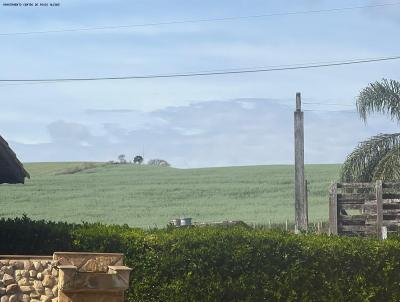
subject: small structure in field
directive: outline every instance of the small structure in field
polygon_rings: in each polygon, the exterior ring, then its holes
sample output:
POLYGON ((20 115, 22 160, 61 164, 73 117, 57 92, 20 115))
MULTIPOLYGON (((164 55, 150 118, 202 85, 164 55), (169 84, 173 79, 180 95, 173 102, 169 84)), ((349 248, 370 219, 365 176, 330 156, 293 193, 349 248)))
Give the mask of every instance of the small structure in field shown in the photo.
POLYGON ((170 225, 172 226, 179 227, 191 226, 192 224, 192 218, 178 218, 170 221, 170 225))
POLYGON ((192 226, 197 227, 218 226, 226 227, 235 226, 239 226, 239 225, 243 226, 247 226, 247 224, 242 221, 230 221, 210 222, 192 222, 192 218, 179 218, 171 220, 169 225, 175 227, 185 227, 192 226))
POLYGON ((15 184, 20 183, 24 183, 26 177, 30 178, 29 174, 24 168, 22 163, 18 159, 16 155, 9 146, 7 142, 0 136, 0 184, 5 183, 15 184))

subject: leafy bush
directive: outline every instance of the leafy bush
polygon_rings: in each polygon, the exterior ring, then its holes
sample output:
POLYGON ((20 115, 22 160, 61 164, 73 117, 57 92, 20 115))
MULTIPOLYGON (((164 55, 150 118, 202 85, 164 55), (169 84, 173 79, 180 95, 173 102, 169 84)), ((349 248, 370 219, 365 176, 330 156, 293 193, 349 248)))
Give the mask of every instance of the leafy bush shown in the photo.
POLYGON ((170 165, 166 160, 160 159, 152 159, 148 161, 148 165, 152 166, 169 167, 170 167, 170 165))
POLYGON ((145 231, 124 226, 107 226, 100 224, 86 224, 76 225, 39 221, 31 221, 26 217, 0 221, 1 254, 50 254, 54 251, 76 251, 123 252, 126 256, 126 264, 133 268, 131 286, 127 296, 127 301, 400 301, 400 241, 393 239, 381 242, 373 239, 329 237, 324 235, 296 235, 280 232, 251 229, 242 227, 224 228, 205 227, 201 228, 170 229, 145 231))
POLYGON ((41 255, 50 255, 57 250, 64 250, 69 251, 73 249, 72 242, 73 241, 71 232, 76 226, 76 225, 59 222, 50 222, 42 220, 38 221, 33 221, 24 215, 23 217, 11 219, 0 219, 0 254, 18 254, 41 255))

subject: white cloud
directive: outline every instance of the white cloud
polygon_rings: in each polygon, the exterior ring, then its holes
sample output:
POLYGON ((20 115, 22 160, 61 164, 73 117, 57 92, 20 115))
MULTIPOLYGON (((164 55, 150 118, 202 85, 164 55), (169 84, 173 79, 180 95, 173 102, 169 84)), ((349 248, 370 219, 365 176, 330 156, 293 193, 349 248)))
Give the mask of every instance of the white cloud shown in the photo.
MULTIPOLYGON (((24 161, 105 160, 115 159, 118 154, 124 153, 129 157, 141 153, 144 148, 146 158, 165 158, 177 167, 194 167, 269 164, 289 164, 293 162, 293 108, 285 103, 262 99, 245 99, 247 100, 213 101, 193 104, 186 106, 176 106, 146 113, 133 110, 112 110, 106 111, 88 110, 84 116, 88 118, 85 123, 62 121, 53 122, 47 126, 51 137, 50 143, 32 145, 11 142, 17 152, 24 161)), ((343 112, 305 111, 306 161, 310 163, 333 163, 342 162, 347 154, 352 150, 359 141, 381 132, 395 132, 398 126, 383 117, 375 117, 365 126, 354 112, 343 112)))
MULTIPOLYGON (((295 92, 301 91, 306 100, 353 103, 355 95, 370 82, 383 77, 397 79, 399 75, 399 62, 393 61, 323 69, 209 77, 121 81, 108 81, 16 86, 0 86, 2 99, 5 103, 0 113, 0 133, 14 144, 24 160, 87 160, 94 156, 100 160, 108 160, 123 152, 129 154, 140 151, 145 144, 146 156, 165 157, 179 167, 260 163, 288 163, 292 161, 292 109, 283 104, 292 104, 295 92), (262 98, 286 99, 286 103, 272 103, 262 98), (68 145, 57 138, 64 135, 69 141, 68 145)), ((397 51, 398 18, 400 5, 386 8, 350 11, 338 13, 287 16, 218 22, 87 32, 24 36, 2 36, 0 52, 0 78, 82 77, 151 74, 299 63, 392 55, 397 51)), ((55 10, 7 10, 0 6, 0 25, 2 32, 84 27, 138 23, 226 16, 251 15, 267 12, 292 11, 357 5, 344 0, 337 2, 310 0, 272 1, 254 0, 250 6, 247 1, 202 1, 195 4, 190 1, 94 1, 62 0, 63 8, 55 10)), ((378 132, 390 132, 396 128, 384 118, 378 118, 365 127, 355 116, 311 112, 307 114, 307 161, 342 161, 345 155, 358 141, 378 132), (349 129, 357 132, 350 136, 349 129), (341 131, 339 136, 333 129, 341 131)))

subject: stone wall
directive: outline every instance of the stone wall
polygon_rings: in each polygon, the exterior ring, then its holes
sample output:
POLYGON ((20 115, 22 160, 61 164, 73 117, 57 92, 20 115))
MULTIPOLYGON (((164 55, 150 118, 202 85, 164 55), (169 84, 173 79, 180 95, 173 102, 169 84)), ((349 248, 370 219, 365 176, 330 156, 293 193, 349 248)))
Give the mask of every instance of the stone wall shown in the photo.
POLYGON ((0 257, 0 302, 58 302, 58 274, 57 261, 55 261, 50 257, 8 257, 0 257))
POLYGON ((129 288, 129 278, 131 269, 123 265, 124 254, 88 253, 69 253, 55 252, 52 257, 22 256, 0 256, 0 302, 124 302, 124 291, 129 288))

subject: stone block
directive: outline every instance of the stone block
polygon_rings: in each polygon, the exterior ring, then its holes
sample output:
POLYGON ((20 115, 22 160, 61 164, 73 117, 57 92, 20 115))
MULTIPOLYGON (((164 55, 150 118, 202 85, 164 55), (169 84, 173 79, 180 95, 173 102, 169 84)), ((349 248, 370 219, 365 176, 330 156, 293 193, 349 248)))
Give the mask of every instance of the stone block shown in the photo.
POLYGON ((49 302, 52 300, 50 298, 45 295, 41 295, 40 300, 42 302, 49 302))
POLYGON ((55 252, 53 258, 59 262, 59 265, 72 265, 77 267, 79 272, 102 272, 106 273, 108 270, 108 266, 123 265, 124 254, 115 253, 113 254, 95 253, 63 253, 55 252))
POLYGON ((13 275, 14 271, 15 270, 11 267, 13 266, 3 266, 1 269, 1 270, 4 274, 13 275))
POLYGON ((30 284, 30 282, 28 278, 23 278, 19 280, 18 283, 19 286, 29 286, 30 284))
POLYGON ((41 294, 40 294, 35 291, 35 292, 30 293, 31 300, 32 299, 40 299, 41 294))
POLYGON ((6 289, 6 293, 8 294, 12 294, 17 293, 18 289, 19 291, 19 286, 16 284, 11 284, 7 286, 6 289))
POLYGON ((39 293, 43 293, 44 292, 44 288, 42 282, 38 280, 34 280, 33 286, 35 290, 39 293))
POLYGON ((3 282, 4 286, 7 286, 11 284, 15 283, 15 279, 11 276, 13 275, 8 274, 4 274, 2 282, 3 282))
POLYGON ((29 271, 30 270, 33 268, 34 268, 32 262, 30 260, 26 260, 22 263, 24 263, 24 269, 29 271))
POLYGON ((55 281, 54 277, 51 275, 45 275, 43 280, 42 283, 44 287, 53 287, 54 283, 55 284, 54 280, 55 281))
POLYGON ((9 302, 9 297, 7 296, 2 296, 0 300, 0 302, 9 302))
POLYGON ((25 294, 29 294, 35 290, 33 286, 21 286, 19 287, 21 292, 25 294))
POLYGON ((9 302, 18 302, 18 296, 14 294, 10 296, 9 297, 9 302))
POLYGON ((40 261, 33 261, 33 265, 35 270, 39 272, 43 270, 43 267, 40 261))

